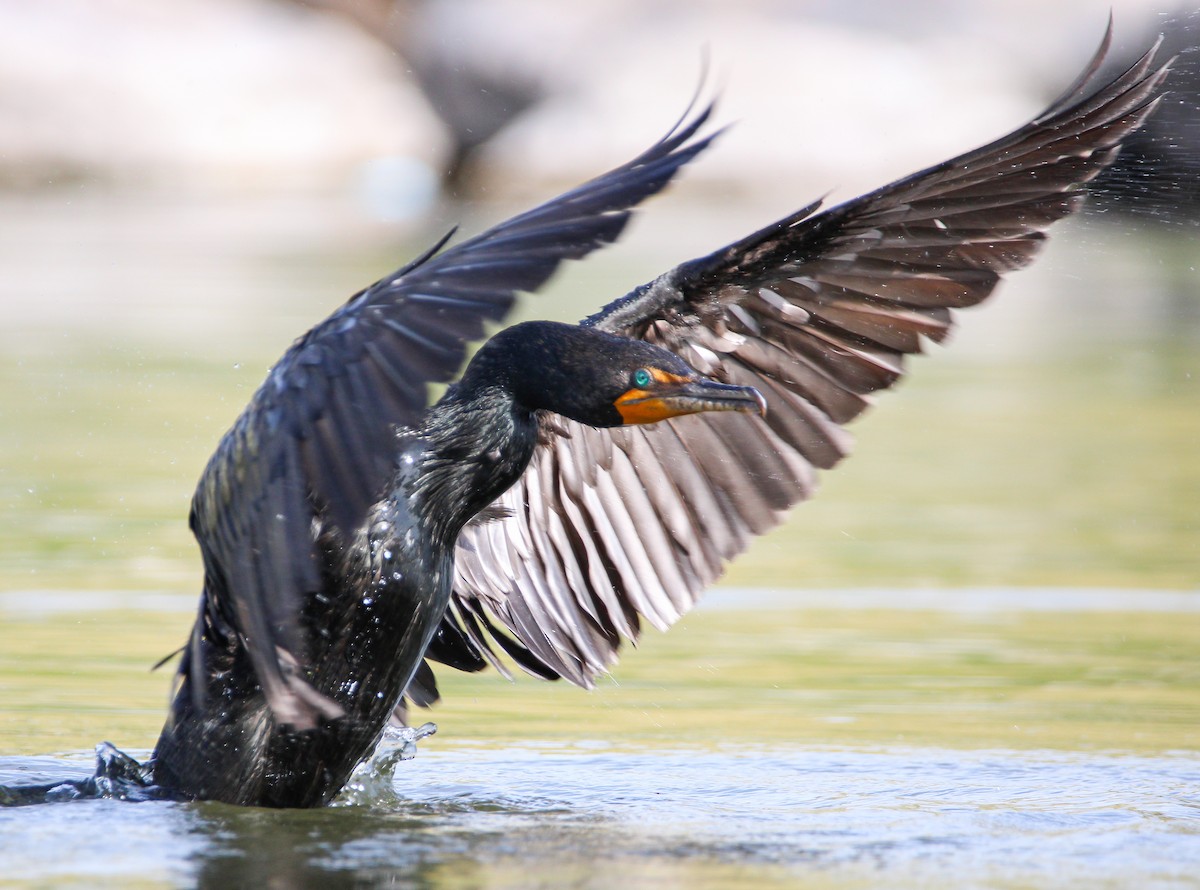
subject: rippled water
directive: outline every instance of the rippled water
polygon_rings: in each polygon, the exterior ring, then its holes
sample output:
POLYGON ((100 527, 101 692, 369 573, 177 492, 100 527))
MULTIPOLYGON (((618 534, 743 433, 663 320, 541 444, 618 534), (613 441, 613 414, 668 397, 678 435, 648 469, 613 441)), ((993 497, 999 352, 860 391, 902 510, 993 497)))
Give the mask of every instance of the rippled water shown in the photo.
MULTIPOLYGON (((1178 591, 924 591, 774 591, 719 590, 670 635, 649 637, 617 666, 613 678, 591 693, 557 684, 503 681, 494 674, 443 675, 444 703, 430 714, 442 729, 396 770, 395 782, 333 809, 285 812, 157 801, 80 800, 36 806, 0 807, 0 887, 413 887, 426 888, 629 887, 1200 887, 1200 675, 1195 594, 1178 591), (835 599, 839 610, 813 608, 835 599)), ((102 733, 120 744, 149 744, 162 721, 168 678, 145 672, 186 613, 142 611, 60 612, 52 595, 0 596, 0 753, 77 748, 102 733)), ((0 785, 31 785, 90 775, 91 755, 0 757, 0 785)))
MULTIPOLYGON (((1088 756, 1072 753, 914 749, 846 750, 704 747, 640 754, 621 752, 600 741, 565 746, 527 745, 515 749, 473 744, 423 752, 398 768, 395 801, 307 812, 243 810, 216 804, 132 803, 104 800, 0 810, 0 847, 5 867, 1 885, 240 886, 600 887, 683 886, 1023 886, 1180 887, 1200 885, 1200 763, 1192 756, 1088 756)), ((87 773, 91 763, 82 758, 0 758, 0 784, 87 773)))

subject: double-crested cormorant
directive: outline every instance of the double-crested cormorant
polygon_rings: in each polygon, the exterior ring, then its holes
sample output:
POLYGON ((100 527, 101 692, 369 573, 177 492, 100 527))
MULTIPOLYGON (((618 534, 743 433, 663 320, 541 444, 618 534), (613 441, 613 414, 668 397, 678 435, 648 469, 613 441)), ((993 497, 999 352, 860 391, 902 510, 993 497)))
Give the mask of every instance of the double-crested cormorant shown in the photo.
POLYGON ((172 710, 155 750, 153 779, 175 795, 253 805, 310 806, 330 801, 406 699, 425 705, 438 697, 428 658, 466 671, 498 666, 494 644, 533 674, 588 685, 614 661, 621 639, 637 637, 641 618, 664 629, 686 611, 731 558, 813 492, 817 469, 835 466, 850 446, 843 427, 902 375, 903 356, 948 335, 953 310, 983 301, 1005 272, 1028 264, 1043 241, 1042 230, 1081 206, 1083 190, 1154 107, 1165 73, 1149 54, 1098 90, 1093 83, 1108 37, 1089 66, 1062 98, 1025 126, 985 146, 826 211, 816 203, 708 256, 686 262, 575 325, 533 321, 503 330, 486 342, 441 399, 427 408, 427 385, 452 379, 487 320, 502 320, 519 291, 534 291, 568 258, 579 258, 618 237, 636 203, 660 189, 713 139, 697 136, 711 109, 705 109, 626 165, 454 247, 438 246, 362 292, 296 342, 275 367, 209 461, 194 497, 189 521, 202 550, 205 574, 198 619, 183 653, 172 710))

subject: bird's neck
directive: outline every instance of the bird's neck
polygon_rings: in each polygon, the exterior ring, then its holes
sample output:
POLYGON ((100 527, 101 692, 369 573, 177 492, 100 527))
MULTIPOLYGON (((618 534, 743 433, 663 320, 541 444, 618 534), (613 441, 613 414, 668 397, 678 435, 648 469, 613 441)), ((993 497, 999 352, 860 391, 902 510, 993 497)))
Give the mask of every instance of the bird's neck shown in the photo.
POLYGON ((441 545, 452 546, 463 526, 516 482, 528 465, 538 441, 537 415, 519 406, 506 387, 497 385, 472 388, 453 387, 431 408, 410 452, 413 462, 407 485, 411 509, 441 545))

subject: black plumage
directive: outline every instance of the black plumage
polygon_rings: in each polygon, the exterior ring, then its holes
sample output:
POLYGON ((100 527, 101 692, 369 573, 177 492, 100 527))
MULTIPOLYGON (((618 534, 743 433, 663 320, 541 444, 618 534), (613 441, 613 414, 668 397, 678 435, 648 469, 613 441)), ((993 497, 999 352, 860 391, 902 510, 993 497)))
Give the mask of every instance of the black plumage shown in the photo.
POLYGON ((537 290, 564 259, 578 258, 618 237, 634 205, 660 189, 713 139, 697 135, 710 114, 706 108, 632 162, 457 246, 436 248, 360 294, 292 345, 209 461, 194 498, 190 521, 205 560, 205 593, 180 669, 180 688, 155 753, 155 780, 181 796, 299 807, 327 802, 371 748, 404 695, 424 705, 438 696, 425 656, 465 670, 502 665, 495 644, 531 673, 588 685, 613 662, 623 638, 636 638, 642 618, 663 629, 675 621, 733 557, 814 490, 817 470, 834 466, 850 449, 843 427, 904 373, 904 356, 950 331, 952 311, 986 299, 1003 273, 1030 262, 1048 225, 1080 207, 1083 189, 1153 109, 1165 74, 1149 53, 1130 70, 1095 90, 1093 79, 1108 38, 1091 65, 1063 97, 1031 122, 996 142, 826 211, 816 204, 703 258, 684 263, 575 326, 540 322, 511 327, 487 341, 443 398, 427 409, 427 386, 452 379, 487 320, 503 320, 517 292, 537 290))

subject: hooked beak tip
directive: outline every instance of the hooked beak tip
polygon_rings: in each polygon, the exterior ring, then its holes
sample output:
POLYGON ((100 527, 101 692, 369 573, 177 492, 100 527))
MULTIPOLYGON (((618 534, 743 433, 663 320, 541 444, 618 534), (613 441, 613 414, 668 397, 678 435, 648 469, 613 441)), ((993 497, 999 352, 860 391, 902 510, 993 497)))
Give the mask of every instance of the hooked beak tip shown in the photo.
POLYGON ((753 394, 757 407, 757 412, 760 417, 765 418, 768 412, 768 406, 765 398, 760 391, 752 387, 750 389, 753 394))
POLYGON ((741 398, 731 402, 731 409, 741 413, 754 414, 763 418, 767 417, 768 406, 765 398, 757 388, 747 386, 743 387, 738 386, 737 389, 741 398))

